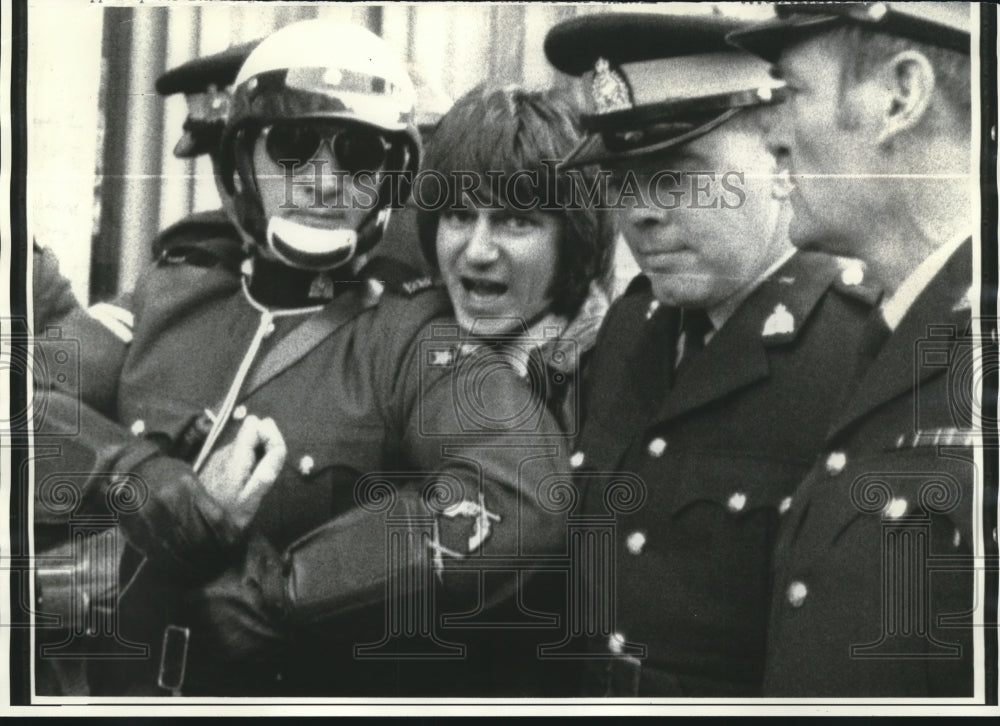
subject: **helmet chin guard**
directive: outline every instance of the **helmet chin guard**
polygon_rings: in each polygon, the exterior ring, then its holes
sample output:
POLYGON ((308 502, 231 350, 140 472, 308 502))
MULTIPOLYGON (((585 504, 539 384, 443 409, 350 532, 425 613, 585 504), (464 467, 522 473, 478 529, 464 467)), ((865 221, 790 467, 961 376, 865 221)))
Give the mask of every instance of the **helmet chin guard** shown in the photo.
POLYGON ((336 229, 327 229, 304 224, 287 217, 273 216, 268 222, 266 234, 266 246, 275 257, 290 267, 311 270, 329 270, 340 266, 350 261, 356 255, 358 236, 357 230, 344 228, 336 229))

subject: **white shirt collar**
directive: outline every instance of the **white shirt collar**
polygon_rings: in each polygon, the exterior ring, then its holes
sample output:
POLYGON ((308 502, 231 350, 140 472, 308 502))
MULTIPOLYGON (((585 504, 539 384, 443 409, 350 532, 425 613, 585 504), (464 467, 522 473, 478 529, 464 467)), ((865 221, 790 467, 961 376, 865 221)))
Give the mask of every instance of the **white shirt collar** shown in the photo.
POLYGON ((970 235, 965 231, 948 242, 941 245, 916 268, 897 289, 893 295, 882 303, 881 312, 889 331, 894 331, 910 308, 929 283, 941 270, 953 254, 970 235))

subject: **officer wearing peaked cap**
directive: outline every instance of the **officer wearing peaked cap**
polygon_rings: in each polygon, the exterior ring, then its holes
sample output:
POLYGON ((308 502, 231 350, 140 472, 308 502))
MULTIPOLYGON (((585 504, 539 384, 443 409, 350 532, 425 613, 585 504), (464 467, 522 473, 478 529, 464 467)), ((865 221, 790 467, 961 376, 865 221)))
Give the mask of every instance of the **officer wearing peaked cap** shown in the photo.
POLYGON ((591 133, 567 163, 600 163, 611 172, 613 214, 643 273, 610 311, 599 334, 585 395, 586 418, 571 463, 578 471, 588 513, 606 513, 605 472, 632 472, 644 482, 645 502, 633 512, 616 516, 614 624, 593 641, 589 695, 722 697, 759 695, 763 677, 771 550, 784 505, 820 448, 862 324, 879 292, 857 267, 825 255, 794 252, 787 239, 787 201, 772 179, 774 167, 761 139, 784 84, 770 77, 767 64, 728 46, 723 38, 742 24, 727 18, 610 14, 577 18, 553 27, 544 44, 549 59, 558 69, 583 78, 593 103, 584 121, 591 133))
MULTIPOLYGON (((968 3, 779 4, 775 20, 732 34, 731 41, 768 59, 794 90, 766 137, 770 149, 795 181, 791 238, 797 246, 831 250, 861 258, 884 284, 885 298, 866 325, 851 387, 839 402, 820 455, 791 503, 775 553, 764 694, 785 697, 973 697, 974 667, 985 655, 974 646, 976 608, 987 624, 996 622, 995 578, 983 596, 973 579, 974 554, 995 555, 996 483, 975 462, 974 447, 987 445, 985 457, 995 457, 995 432, 980 431, 974 356, 995 361, 995 345, 973 319, 970 185, 971 115, 970 8, 968 3), (983 501, 983 520, 974 518, 976 500, 983 501)), ((995 637, 984 657, 996 665, 995 637)), ((985 362, 986 390, 995 371, 985 362)), ((996 687, 987 669, 988 690, 996 687)))
MULTIPOLYGON (((231 47, 219 53, 194 59, 167 71, 156 80, 155 89, 164 96, 183 93, 187 104, 188 114, 183 126, 183 133, 173 149, 174 156, 181 159, 194 159, 203 155, 209 155, 214 171, 218 170, 219 146, 229 111, 231 87, 243 62, 260 41, 256 40, 231 47)), ((221 264, 237 270, 243 255, 243 240, 234 224, 231 197, 219 187, 219 194, 222 205, 221 209, 194 213, 180 220, 158 234, 153 243, 153 258, 165 257, 175 262, 185 260, 206 266, 221 264)))

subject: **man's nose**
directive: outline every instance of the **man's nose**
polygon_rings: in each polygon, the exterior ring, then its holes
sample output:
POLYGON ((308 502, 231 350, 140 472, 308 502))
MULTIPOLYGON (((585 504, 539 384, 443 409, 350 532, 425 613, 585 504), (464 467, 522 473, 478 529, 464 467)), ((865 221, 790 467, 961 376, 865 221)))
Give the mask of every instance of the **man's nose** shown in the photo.
POLYGON ((650 183, 647 179, 640 179, 637 184, 638 195, 633 196, 629 194, 622 207, 621 217, 625 225, 638 229, 658 226, 667 223, 670 211, 667 204, 658 203, 651 191, 644 186, 650 183))
POLYGON ((782 105, 773 110, 769 117, 769 122, 764 133, 764 141, 767 151, 773 155, 780 166, 787 164, 790 151, 787 127, 787 113, 782 105))
POLYGON ((306 190, 314 193, 317 198, 322 198, 324 206, 337 206, 341 204, 347 175, 337 164, 336 158, 328 141, 323 141, 316 152, 304 166, 301 183, 306 190))
POLYGON ((485 215, 480 215, 470 227, 468 239, 464 251, 466 259, 472 265, 485 266, 493 263, 498 259, 499 250, 494 240, 492 226, 489 218, 485 215))

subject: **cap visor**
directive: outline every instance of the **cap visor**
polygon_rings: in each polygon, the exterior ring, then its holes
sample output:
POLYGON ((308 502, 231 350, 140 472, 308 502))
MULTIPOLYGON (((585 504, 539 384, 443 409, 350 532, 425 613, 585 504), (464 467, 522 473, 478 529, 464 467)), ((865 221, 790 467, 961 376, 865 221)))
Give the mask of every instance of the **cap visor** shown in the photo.
POLYGON ((173 150, 173 155, 177 158, 193 158, 205 153, 205 150, 196 138, 189 132, 185 132, 183 136, 177 142, 173 150))
POLYGON ((559 166, 566 168, 573 168, 601 162, 616 156, 607 150, 599 134, 592 134, 584 138, 566 157, 559 166))

